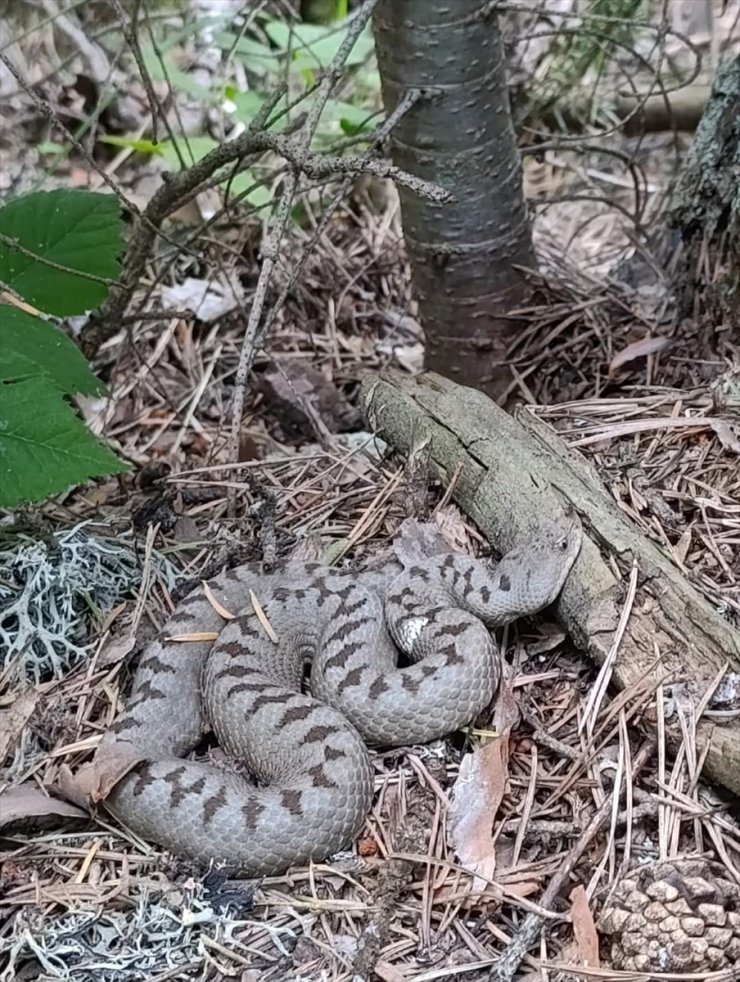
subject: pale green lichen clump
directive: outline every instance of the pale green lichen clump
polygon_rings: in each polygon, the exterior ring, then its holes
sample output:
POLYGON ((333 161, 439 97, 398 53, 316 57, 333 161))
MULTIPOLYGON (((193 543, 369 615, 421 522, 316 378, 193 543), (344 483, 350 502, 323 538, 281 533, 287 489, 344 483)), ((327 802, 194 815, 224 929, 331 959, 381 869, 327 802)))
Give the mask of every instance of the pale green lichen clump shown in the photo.
MULTIPOLYGON (((14 662, 16 672, 34 682, 60 677, 90 651, 89 630, 91 615, 103 614, 131 593, 141 578, 141 562, 134 548, 131 533, 120 535, 113 539, 91 534, 84 524, 54 533, 45 541, 22 535, 12 548, 0 550, 0 669, 5 670, 14 662)), ((175 584, 178 575, 169 560, 155 553, 151 559, 169 587, 175 584)))

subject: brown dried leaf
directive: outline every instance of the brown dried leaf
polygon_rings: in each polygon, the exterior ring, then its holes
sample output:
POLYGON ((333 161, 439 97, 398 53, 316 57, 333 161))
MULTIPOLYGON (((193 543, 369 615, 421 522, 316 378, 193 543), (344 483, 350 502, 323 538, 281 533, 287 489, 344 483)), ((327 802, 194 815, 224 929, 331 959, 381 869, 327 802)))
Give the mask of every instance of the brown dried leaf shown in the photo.
POLYGON ((449 548, 461 552, 470 552, 470 536, 461 512, 455 505, 448 505, 435 511, 434 519, 439 528, 444 539, 448 544, 449 548))
POLYGON ((201 279, 186 276, 184 282, 162 287, 162 294, 166 305, 179 309, 188 308, 202 321, 209 323, 222 317, 241 304, 243 291, 240 285, 227 280, 201 279))
POLYGON ((16 745, 21 734, 35 710, 39 695, 38 691, 28 687, 20 693, 14 700, 9 709, 0 713, 0 765, 4 763, 7 755, 16 745))
MULTIPOLYGON (((462 760, 458 777, 453 788, 453 801, 450 826, 452 845, 462 864, 470 870, 491 879, 495 871, 496 861, 492 831, 494 822, 504 796, 508 789, 509 738, 511 732, 507 730, 486 744, 478 748, 471 754, 467 754, 462 760)), ((483 891, 487 885, 486 881, 476 877, 472 887, 475 892, 483 891)))
POLYGON ((340 389, 319 370, 302 358, 281 357, 264 373, 260 385, 266 401, 279 420, 282 430, 292 437, 314 432, 316 416, 331 433, 339 433, 356 428, 361 420, 359 412, 346 398, 340 389))
POLYGON ((677 561, 682 565, 684 564, 692 541, 692 534, 690 529, 686 529, 676 545, 672 547, 672 551, 677 561))
POLYGON ((103 751, 99 750, 92 761, 82 766, 74 773, 64 764, 60 769, 57 784, 58 788, 66 798, 86 808, 106 799, 117 783, 147 757, 129 743, 121 741, 107 745, 103 751))
POLYGON ((97 663, 98 667, 108 667, 119 662, 124 660, 133 649, 136 643, 136 639, 134 635, 126 635, 119 637, 109 638, 103 646, 97 663))
POLYGON ((599 952, 599 940, 592 912, 590 908, 586 891, 584 885, 578 885, 571 892, 569 897, 571 904, 571 920, 573 927, 575 945, 571 947, 569 963, 597 969, 600 967, 599 952))
POLYGON ((56 817, 64 819, 69 818, 88 818, 87 813, 74 805, 62 800, 46 795, 35 783, 27 782, 16 787, 0 793, 0 825, 7 834, 11 825, 18 823, 26 831, 31 824, 50 824, 42 820, 56 817))
POLYGON ((406 518, 399 527, 392 543, 392 550, 399 562, 405 567, 412 566, 436 555, 442 554, 449 551, 449 547, 439 526, 435 521, 421 522, 414 518, 406 518))
POLYGON ((657 353, 669 347, 672 343, 670 339, 663 337, 654 337, 650 335, 630 344, 614 356, 608 368, 608 375, 611 379, 622 366, 634 360, 657 353))

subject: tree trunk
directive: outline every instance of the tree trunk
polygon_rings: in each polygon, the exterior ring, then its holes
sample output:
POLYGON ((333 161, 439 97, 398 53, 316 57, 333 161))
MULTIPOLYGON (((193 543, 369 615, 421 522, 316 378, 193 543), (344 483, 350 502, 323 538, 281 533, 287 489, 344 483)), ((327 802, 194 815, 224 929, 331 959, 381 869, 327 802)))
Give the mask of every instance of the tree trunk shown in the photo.
POLYGON ((510 112, 503 48, 496 17, 486 0, 382 0, 374 14, 375 42, 386 110, 389 114, 411 89, 423 89, 425 96, 399 121, 390 138, 394 164, 453 192, 454 203, 440 206, 399 187, 405 238, 426 339, 426 367, 499 397, 511 378, 504 360, 507 345, 518 325, 507 313, 522 303, 529 293, 526 278, 514 265, 535 268, 536 262, 521 182, 521 164, 510 112))
POLYGON ((682 166, 674 192, 670 219, 672 227, 680 230, 686 249, 683 267, 679 272, 678 285, 683 302, 681 306, 686 314, 698 314, 695 293, 707 292, 704 305, 719 323, 727 319, 737 329, 740 325, 738 298, 740 284, 740 55, 725 64, 718 72, 691 147, 682 166))

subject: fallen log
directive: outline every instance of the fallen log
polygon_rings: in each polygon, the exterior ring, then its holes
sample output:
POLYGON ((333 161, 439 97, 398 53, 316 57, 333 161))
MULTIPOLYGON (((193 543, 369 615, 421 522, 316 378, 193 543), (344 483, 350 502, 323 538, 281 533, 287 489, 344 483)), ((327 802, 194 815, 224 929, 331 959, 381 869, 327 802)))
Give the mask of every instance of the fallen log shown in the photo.
MULTIPOLYGON (((650 677, 681 684, 696 706, 722 671, 740 672, 740 635, 683 576, 663 550, 632 527, 605 489, 592 465, 565 445, 557 434, 525 412, 513 418, 480 392, 461 386, 432 372, 413 377, 388 372, 364 377, 358 402, 369 427, 402 452, 409 453, 422 431, 429 443, 432 474, 447 484, 454 478, 454 499, 499 551, 507 551, 519 537, 535 530, 543 514, 557 515, 568 503, 580 513, 585 533, 582 551, 557 604, 558 614, 577 644, 600 665, 610 655, 626 592, 623 573, 636 563, 639 582, 614 666, 613 679, 622 689, 650 677)), ((698 760, 706 752, 704 775, 735 793, 740 793, 740 719, 712 722, 703 719, 696 727, 698 760)), ((683 742, 679 726, 668 726, 668 738, 675 748, 683 742)))

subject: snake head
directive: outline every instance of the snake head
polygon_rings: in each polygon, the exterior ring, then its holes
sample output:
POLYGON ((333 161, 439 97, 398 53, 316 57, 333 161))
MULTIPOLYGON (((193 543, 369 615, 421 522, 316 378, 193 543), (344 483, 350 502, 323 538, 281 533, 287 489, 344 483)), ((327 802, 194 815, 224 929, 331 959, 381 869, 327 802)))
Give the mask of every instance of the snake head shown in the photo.
POLYGON ((497 590, 507 594, 511 609, 511 616, 507 616, 507 620, 535 613, 552 603, 559 594, 580 550, 583 534, 580 519, 575 512, 569 511, 561 518, 543 523, 524 545, 513 550, 504 556, 495 571, 494 580, 497 590))

